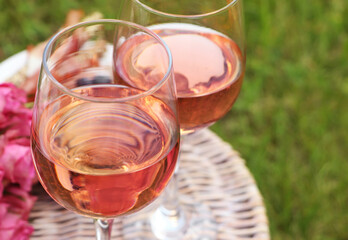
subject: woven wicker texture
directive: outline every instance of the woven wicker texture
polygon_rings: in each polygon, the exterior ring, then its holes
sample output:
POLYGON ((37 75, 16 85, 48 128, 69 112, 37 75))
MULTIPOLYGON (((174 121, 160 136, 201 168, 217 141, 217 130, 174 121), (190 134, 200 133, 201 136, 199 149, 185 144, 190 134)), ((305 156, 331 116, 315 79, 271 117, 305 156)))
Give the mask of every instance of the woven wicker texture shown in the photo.
MULTIPOLYGON (((254 180, 238 153, 232 149, 230 145, 226 143, 208 129, 185 137, 181 149, 179 175, 180 201, 186 207, 195 202, 200 202, 209 209, 214 221, 215 227, 210 239, 229 240, 245 240, 250 239, 265 240, 270 239, 266 214, 262 199, 254 180)), ((41 189, 36 189, 39 198, 30 214, 30 221, 35 230, 31 238, 33 240, 50 240, 60 239, 78 240, 95 239, 94 225, 92 220, 75 214, 66 210, 54 202, 41 189)), ((149 231, 137 231, 139 220, 146 220, 150 211, 157 205, 158 201, 148 208, 134 215, 115 220, 112 232, 112 239, 130 239, 134 240, 141 239, 154 239, 149 231)), ((205 230, 209 232, 209 227, 205 230)))

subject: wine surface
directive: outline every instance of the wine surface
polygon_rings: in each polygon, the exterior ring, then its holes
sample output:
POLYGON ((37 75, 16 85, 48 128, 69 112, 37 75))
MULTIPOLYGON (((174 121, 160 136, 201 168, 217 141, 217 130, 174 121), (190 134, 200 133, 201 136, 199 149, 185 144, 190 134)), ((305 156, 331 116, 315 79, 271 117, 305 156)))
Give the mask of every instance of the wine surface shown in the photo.
MULTIPOLYGON (((170 108, 158 99, 150 96, 127 103, 107 103, 89 102, 64 95, 46 107, 38 123, 37 132, 33 131, 32 144, 35 164, 41 183, 49 194, 59 203, 66 208, 86 216, 110 218, 131 212, 147 205, 159 195, 169 180, 174 170, 178 151, 178 134, 172 137, 171 132, 176 121, 170 108)), ((120 95, 124 96, 133 95, 136 90, 114 85, 108 87, 102 86, 92 87, 82 87, 75 90, 86 95, 101 96, 120 95)))
MULTIPOLYGON (((149 28, 159 35, 168 45, 172 53, 175 78, 179 102, 179 119, 182 133, 188 133, 210 125, 225 115, 230 109, 238 96, 242 85, 242 81, 244 74, 244 60, 240 49, 235 42, 226 36, 216 31, 207 28, 189 24, 177 23, 170 23, 151 26, 149 28)), ((142 42, 141 36, 136 36, 125 42, 118 50, 116 61, 116 70, 121 78, 130 85, 133 85, 141 79, 135 75, 127 75, 123 73, 125 68, 130 68, 129 64, 133 64, 134 71, 143 76, 154 77, 150 74, 151 64, 157 56, 153 54, 155 49, 160 47, 156 44, 151 44, 141 53, 133 51, 132 45, 142 42), (124 59, 132 59, 130 62, 124 59)), ((159 57, 157 61, 162 61, 159 57)))

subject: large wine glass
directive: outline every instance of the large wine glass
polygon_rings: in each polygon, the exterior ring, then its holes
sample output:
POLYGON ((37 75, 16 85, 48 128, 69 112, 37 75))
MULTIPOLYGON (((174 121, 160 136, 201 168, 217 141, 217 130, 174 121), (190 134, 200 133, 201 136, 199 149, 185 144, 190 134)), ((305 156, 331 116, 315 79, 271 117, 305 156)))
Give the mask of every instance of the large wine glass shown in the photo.
MULTIPOLYGON (((182 135, 184 136, 211 125, 221 118, 230 110, 238 96, 241 89, 245 66, 245 53, 242 0, 178 0, 174 1, 162 0, 130 0, 125 2, 121 18, 146 26, 160 36, 168 45, 173 55, 174 71, 179 104, 179 119, 182 135)), ((179 202, 175 177, 166 191, 166 197, 162 205, 151 218, 153 233, 160 239, 214 239, 213 233, 209 236, 205 234, 207 228, 212 228, 211 224, 205 225, 205 223, 214 222, 213 216, 209 215, 204 207, 204 203, 195 202, 195 208, 186 208, 179 202)))
POLYGON ((177 159, 180 135, 177 117, 177 99, 173 77, 171 56, 167 46, 152 32, 136 24, 118 20, 99 20, 79 24, 66 29, 55 35, 49 42, 45 48, 34 106, 32 129, 32 150, 35 165, 40 182, 49 195, 58 203, 67 209, 79 214, 95 219, 97 239, 110 239, 112 218, 138 211, 156 199, 167 184, 174 171, 177 159), (126 46, 136 53, 128 55, 126 59, 122 58, 123 63, 122 74, 136 80, 132 86, 122 84, 115 73, 115 62, 119 60, 120 52, 126 46), (147 59, 147 73, 143 74, 144 60, 142 54, 153 57, 154 61, 147 59), (137 82, 142 84, 139 88, 137 82))

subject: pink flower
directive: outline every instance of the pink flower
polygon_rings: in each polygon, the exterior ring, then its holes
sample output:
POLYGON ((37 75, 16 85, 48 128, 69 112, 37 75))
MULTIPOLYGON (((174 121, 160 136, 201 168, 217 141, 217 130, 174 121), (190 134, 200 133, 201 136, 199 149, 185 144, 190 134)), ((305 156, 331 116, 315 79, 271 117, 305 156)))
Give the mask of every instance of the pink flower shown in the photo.
POLYGON ((27 219, 29 216, 31 209, 33 206, 36 199, 36 197, 30 196, 29 192, 24 190, 21 188, 17 186, 11 186, 6 189, 6 193, 5 194, 1 200, 0 203, 7 203, 11 205, 11 211, 12 213, 20 215, 23 219, 27 219))
POLYGON ((35 197, 30 196, 28 192, 21 189, 15 186, 11 186, 6 189, 6 194, 1 198, 0 203, 0 239, 5 240, 28 240, 33 231, 33 227, 29 225, 27 220, 31 209, 36 199, 35 197))
POLYGON ((30 191, 36 175, 31 156, 30 147, 28 146, 24 146, 10 143, 5 146, 2 156, 0 156, 0 170, 4 170, 4 177, 8 179, 12 183, 17 183, 23 190, 30 191))
POLYGON ((7 184, 4 178, 5 172, 4 170, 0 169, 0 198, 1 200, 4 189, 7 184))
POLYGON ((4 128, 11 124, 8 120, 12 119, 16 114, 18 118, 19 116, 17 115, 21 115, 23 110, 27 111, 23 106, 26 101, 26 93, 22 90, 16 87, 14 84, 10 83, 2 83, 4 84, 0 84, 0 128, 4 128))
POLYGON ((0 85, 0 111, 3 112, 12 111, 16 111, 16 109, 22 107, 23 104, 26 103, 26 95, 25 91, 15 86, 14 84, 10 83, 3 83, 1 84, 0 85))
POLYGON ((7 139, 11 140, 16 139, 23 137, 29 139, 30 134, 30 130, 32 115, 32 113, 30 109, 23 108, 20 112, 16 113, 16 115, 7 118, 7 122, 2 124, 4 125, 6 124, 5 130, 6 128, 6 130, 5 134, 7 139))
MULTIPOLYGON (((10 83, 0 84, 0 130, 3 134, 0 138, 0 171, 3 171, 2 182, 19 184, 24 190, 29 191, 36 175, 32 162, 32 159, 30 151, 30 127, 32 115, 30 109, 25 108, 24 104, 26 101, 26 97, 25 92, 14 85, 10 83)), ((0 198, 2 193, 0 192, 0 198)))
POLYGON ((36 179, 35 171, 32 160, 30 149, 30 126, 32 117, 31 110, 26 108, 24 105, 26 101, 26 93, 11 83, 0 84, 0 240, 24 240, 29 239, 33 229, 29 224, 27 220, 36 198, 29 194, 33 183, 36 179))
POLYGON ((0 240, 28 240, 33 231, 33 227, 28 223, 28 217, 36 199, 36 197, 30 196, 28 191, 26 191, 17 186, 13 185, 9 185, 5 190, 3 195, 0 201, 0 240))
POLYGON ((5 240, 28 240, 34 229, 29 224, 27 220, 31 209, 34 203, 36 198, 29 195, 29 193, 17 187, 13 187, 8 188, 6 193, 0 201, 0 239, 5 240))

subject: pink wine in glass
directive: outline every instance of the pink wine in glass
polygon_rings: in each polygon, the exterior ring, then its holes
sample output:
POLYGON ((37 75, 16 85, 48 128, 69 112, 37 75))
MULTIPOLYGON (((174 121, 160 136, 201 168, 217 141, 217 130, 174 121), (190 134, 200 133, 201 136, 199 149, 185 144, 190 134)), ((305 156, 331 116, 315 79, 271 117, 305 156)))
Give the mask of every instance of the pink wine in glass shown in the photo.
MULTIPOLYGON (((169 47, 173 56, 173 62, 176 85, 179 103, 179 119, 182 133, 188 133, 210 125, 225 115, 230 109, 234 103, 240 91, 244 74, 244 60, 241 50, 236 43, 226 36, 214 30, 196 25, 179 23, 158 24, 149 28, 162 37, 169 47)), ((159 62, 162 60, 152 53, 155 48, 159 48, 158 44, 150 44, 143 52, 139 53, 133 51, 134 46, 142 42, 142 36, 135 36, 124 42, 117 52, 116 63, 116 73, 122 79, 130 85, 135 82, 139 82, 139 75, 146 77, 153 77, 155 74, 149 74, 151 70, 150 62, 157 58, 159 62), (130 64, 133 64, 135 74, 131 75, 125 73, 130 64)))
MULTIPOLYGON (((178 134, 171 139, 171 133, 177 123, 173 113, 168 106, 157 98, 149 96, 125 103, 101 103, 82 100, 65 95, 57 99, 46 107, 41 117, 38 121, 38 130, 32 134, 32 144, 35 164, 42 184, 51 197, 66 208, 86 216, 109 218, 132 212, 147 205, 161 193, 174 171, 178 152, 178 134)), ((132 95, 140 91, 115 85, 96 85, 74 89, 85 96, 122 97, 132 95)))

